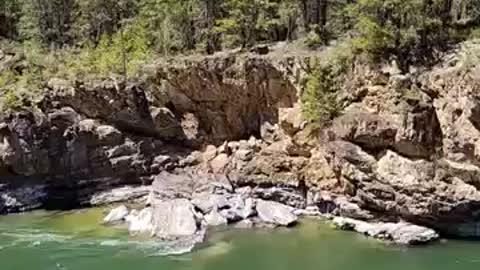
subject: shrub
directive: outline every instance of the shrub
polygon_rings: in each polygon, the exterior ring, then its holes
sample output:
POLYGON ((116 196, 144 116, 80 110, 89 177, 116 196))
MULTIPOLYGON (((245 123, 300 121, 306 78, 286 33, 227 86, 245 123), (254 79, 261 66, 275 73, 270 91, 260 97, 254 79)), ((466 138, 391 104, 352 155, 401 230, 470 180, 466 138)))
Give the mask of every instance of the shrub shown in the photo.
POLYGON ((3 97, 2 101, 0 105, 0 111, 5 111, 11 109, 18 109, 23 107, 23 104, 20 99, 13 90, 8 90, 3 93, 3 97))
POLYGON ((303 93, 301 97, 302 111, 305 117, 312 122, 322 122, 327 121, 337 116, 341 110, 341 106, 337 99, 337 94, 339 90, 339 85, 336 76, 333 71, 332 66, 329 65, 325 66, 318 66, 312 73, 307 76, 306 85, 303 93))
POLYGON ((356 56, 352 50, 349 40, 340 43, 326 51, 324 57, 315 60, 313 71, 305 79, 304 90, 301 96, 302 112, 305 117, 310 121, 314 123, 320 123, 327 122, 339 115, 343 109, 343 105, 338 96, 339 92, 345 83, 345 79, 350 73, 353 68, 356 56))

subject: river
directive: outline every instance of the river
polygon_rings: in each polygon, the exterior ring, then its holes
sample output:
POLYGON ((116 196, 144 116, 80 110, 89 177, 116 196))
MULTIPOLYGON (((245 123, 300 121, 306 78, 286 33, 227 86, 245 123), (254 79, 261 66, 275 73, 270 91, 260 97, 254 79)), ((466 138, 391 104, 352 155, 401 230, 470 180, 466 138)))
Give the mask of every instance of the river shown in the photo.
POLYGON ((105 227, 98 224, 104 214, 102 208, 68 212, 38 212, 0 217, 0 270, 191 270, 347 270, 351 269, 364 270, 480 270, 480 242, 458 241, 441 241, 430 246, 408 248, 385 244, 354 233, 342 232, 331 229, 327 224, 317 221, 305 220, 297 227, 292 229, 260 230, 245 230, 233 229, 223 230, 210 234, 207 242, 190 254, 175 256, 160 256, 169 250, 165 245, 147 238, 129 236, 122 227, 105 227))

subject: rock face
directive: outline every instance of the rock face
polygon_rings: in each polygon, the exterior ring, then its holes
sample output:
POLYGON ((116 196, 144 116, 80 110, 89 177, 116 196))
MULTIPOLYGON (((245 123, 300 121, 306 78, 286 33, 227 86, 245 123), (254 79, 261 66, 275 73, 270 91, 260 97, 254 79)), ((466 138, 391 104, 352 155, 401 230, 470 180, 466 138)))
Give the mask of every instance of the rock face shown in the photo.
POLYGON ((182 123, 191 127, 188 133, 196 134, 197 140, 201 137, 215 143, 222 143, 226 140, 245 138, 258 132, 262 124, 268 121, 273 123, 278 121, 278 108, 285 107, 292 107, 296 100, 297 89, 290 79, 295 80, 300 79, 290 75, 296 67, 287 61, 269 61, 259 57, 252 57, 244 58, 233 55, 227 55, 212 59, 205 59, 201 61, 193 61, 189 59, 177 59, 172 63, 161 63, 156 68, 155 80, 157 85, 165 86, 165 96, 155 95, 160 99, 168 99, 176 110, 193 113, 195 120, 182 123), (194 125, 197 121, 201 125, 194 125))
POLYGON ((388 81, 380 84, 365 77, 361 79, 361 94, 360 98, 345 96, 352 100, 342 115, 334 120, 320 148, 329 169, 334 172, 336 184, 332 190, 346 195, 347 201, 357 204, 361 209, 370 212, 370 217, 356 217, 346 214, 342 215, 368 220, 378 217, 396 222, 400 219, 434 228, 442 233, 465 236, 477 236, 476 225, 480 218, 477 211, 480 204, 480 187, 478 179, 477 141, 480 135, 475 118, 478 96, 474 89, 478 88, 477 68, 475 63, 468 69, 464 69, 465 60, 463 55, 475 54, 479 50, 479 45, 465 44, 463 48, 457 49, 462 53, 455 53, 449 56, 452 61, 447 69, 442 63, 430 71, 422 74, 405 74, 401 79, 387 74, 388 81))
POLYGON ((347 230, 351 230, 382 240, 392 241, 395 243, 405 245, 413 245, 424 244, 438 239, 439 235, 434 230, 412 224, 400 222, 401 223, 369 223, 362 221, 346 218, 337 217, 333 219, 333 223, 338 229, 347 230))
MULTIPOLYGON (((263 123, 277 123, 279 108, 290 107, 295 103, 297 91, 295 85, 301 78, 294 72, 298 67, 297 62, 264 60, 261 56, 239 56, 232 54, 209 59, 178 59, 174 62, 156 65, 144 81, 134 80, 124 83, 118 78, 72 82, 54 78, 46 82, 45 94, 32 110, 16 112, 11 111, 0 114, 0 176, 33 177, 49 183, 47 200, 31 206, 19 207, 3 207, 4 211, 19 211, 44 206, 63 208, 77 207, 83 205, 108 203, 116 200, 114 194, 108 195, 102 193, 119 187, 149 184, 159 172, 198 163, 193 157, 188 164, 186 157, 204 145, 213 144, 217 146, 228 140, 239 140, 259 133, 263 123), (104 196, 92 198, 92 194, 104 196)), ((222 153, 213 164, 219 174, 227 166, 228 153, 222 153)), ((242 159, 252 158, 252 152, 242 150, 237 155, 242 159)))
POLYGON ((21 211, 27 211, 36 209, 42 207, 47 199, 48 195, 47 190, 47 185, 35 179, 25 181, 25 179, 15 179, 16 182, 13 184, 0 184, 0 214, 5 213, 21 211))

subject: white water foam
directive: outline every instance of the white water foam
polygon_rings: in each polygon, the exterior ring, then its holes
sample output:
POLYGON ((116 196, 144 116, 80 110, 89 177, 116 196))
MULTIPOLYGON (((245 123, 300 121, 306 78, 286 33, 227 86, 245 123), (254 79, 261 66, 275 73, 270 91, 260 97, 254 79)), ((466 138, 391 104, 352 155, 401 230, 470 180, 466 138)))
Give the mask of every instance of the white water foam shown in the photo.
MULTIPOLYGON (((13 232, 0 232, 0 237, 12 238, 10 246, 17 246, 22 245, 31 248, 36 248, 47 243, 64 243, 68 241, 68 245, 62 245, 62 249, 90 249, 97 247, 110 247, 118 249, 133 249, 145 253, 146 256, 158 256, 179 255, 191 252, 194 247, 194 243, 187 242, 185 243, 174 241, 144 240, 120 239, 108 239, 102 238, 98 239, 90 238, 78 238, 73 235, 65 235, 52 232, 48 232, 37 230, 26 230, 26 229, 13 232)), ((0 250, 6 248, 5 246, 0 246, 0 250)))
POLYGON ((24 244, 27 243, 31 247, 35 247, 40 245, 43 243, 49 243, 53 242, 58 243, 62 243, 72 238, 72 236, 68 236, 51 233, 7 233, 5 232, 0 234, 2 236, 10 238, 13 238, 12 245, 24 244))

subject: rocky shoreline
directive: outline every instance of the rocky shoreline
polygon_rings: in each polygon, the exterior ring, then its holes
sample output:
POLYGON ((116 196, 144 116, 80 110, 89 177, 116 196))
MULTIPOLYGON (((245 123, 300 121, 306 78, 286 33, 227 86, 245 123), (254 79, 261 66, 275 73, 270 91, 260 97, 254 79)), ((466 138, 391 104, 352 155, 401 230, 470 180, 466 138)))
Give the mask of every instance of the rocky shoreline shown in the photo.
MULTIPOLYGON (((102 222, 107 226, 122 223, 127 224, 130 234, 147 234, 159 240, 170 244, 172 254, 178 254, 190 252, 195 246, 203 241, 209 228, 228 225, 244 229, 259 228, 291 227, 296 225, 300 217, 319 217, 325 220, 331 219, 336 228, 343 230, 352 230, 381 240, 403 245, 412 245, 425 244, 438 239, 439 235, 433 230, 423 227, 403 222, 397 223, 371 223, 350 218, 334 217, 343 206, 335 202, 342 202, 341 198, 331 202, 332 208, 327 212, 321 212, 317 206, 310 206, 304 209, 295 208, 278 202, 260 199, 251 187, 234 188, 225 176, 220 176, 211 174, 201 175, 175 175, 167 173, 162 173, 155 179, 143 204, 132 205, 131 210, 124 204, 112 209, 102 222)), ((348 205, 350 211, 359 211, 358 216, 362 215, 360 208, 354 205, 348 205)))

